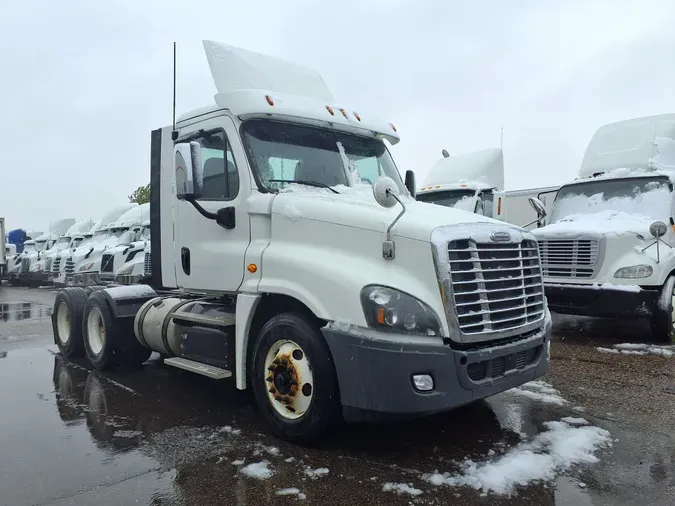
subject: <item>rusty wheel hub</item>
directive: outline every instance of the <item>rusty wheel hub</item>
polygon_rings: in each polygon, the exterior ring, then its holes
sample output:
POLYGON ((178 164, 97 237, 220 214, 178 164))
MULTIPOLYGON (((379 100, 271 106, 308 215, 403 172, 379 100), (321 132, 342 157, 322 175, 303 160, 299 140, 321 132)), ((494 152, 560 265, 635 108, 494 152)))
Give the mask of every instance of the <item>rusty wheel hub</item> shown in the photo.
POLYGON ((285 418, 294 419, 302 417, 306 412, 311 402, 313 391, 313 376, 307 356, 301 348, 293 341, 284 340, 276 342, 269 350, 265 360, 266 386, 269 400, 276 411, 285 418))

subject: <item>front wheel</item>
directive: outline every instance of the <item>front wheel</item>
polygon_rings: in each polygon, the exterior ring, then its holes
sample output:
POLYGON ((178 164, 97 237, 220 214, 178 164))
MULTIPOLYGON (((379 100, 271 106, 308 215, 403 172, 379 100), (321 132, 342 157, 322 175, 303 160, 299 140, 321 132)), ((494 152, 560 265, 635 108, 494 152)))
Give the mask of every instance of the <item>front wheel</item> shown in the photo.
POLYGON ((254 347, 250 379, 257 408, 277 436, 297 444, 312 444, 318 442, 339 419, 340 411, 338 388, 334 364, 328 347, 318 327, 302 314, 284 313, 273 317, 262 327, 254 347))
POLYGON ((663 285, 662 290, 650 321, 653 340, 663 343, 675 342, 675 276, 670 276, 663 285))

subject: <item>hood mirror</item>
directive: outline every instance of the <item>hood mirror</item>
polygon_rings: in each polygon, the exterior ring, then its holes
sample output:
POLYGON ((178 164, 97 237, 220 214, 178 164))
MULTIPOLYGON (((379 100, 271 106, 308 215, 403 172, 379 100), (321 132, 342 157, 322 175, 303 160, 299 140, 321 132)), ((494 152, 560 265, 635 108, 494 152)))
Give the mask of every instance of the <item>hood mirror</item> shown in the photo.
POLYGON ((397 203, 401 204, 402 210, 389 226, 386 232, 386 239, 383 243, 382 255, 384 259, 391 260, 395 258, 395 244, 391 237, 391 230, 406 211, 406 206, 399 197, 400 193, 397 185, 392 179, 386 176, 382 176, 375 180, 373 187, 373 195, 377 203, 384 208, 391 208, 397 203))

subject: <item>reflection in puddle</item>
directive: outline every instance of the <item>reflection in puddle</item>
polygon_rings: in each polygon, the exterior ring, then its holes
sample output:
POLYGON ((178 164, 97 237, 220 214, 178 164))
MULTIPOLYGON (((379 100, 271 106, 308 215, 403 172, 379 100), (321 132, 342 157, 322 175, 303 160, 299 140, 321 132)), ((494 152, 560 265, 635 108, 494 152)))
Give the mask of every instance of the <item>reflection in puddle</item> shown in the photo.
POLYGON ((30 302, 12 302, 10 303, 0 303, 0 321, 16 321, 50 317, 52 313, 52 307, 47 305, 30 302))

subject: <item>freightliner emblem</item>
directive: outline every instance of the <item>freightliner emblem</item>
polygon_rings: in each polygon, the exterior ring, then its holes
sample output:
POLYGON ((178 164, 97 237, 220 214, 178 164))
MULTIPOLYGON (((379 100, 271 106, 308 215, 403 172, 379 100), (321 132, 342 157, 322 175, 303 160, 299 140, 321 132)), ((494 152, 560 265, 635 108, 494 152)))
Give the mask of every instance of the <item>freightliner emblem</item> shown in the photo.
POLYGON ((508 242, 511 240, 511 236, 508 232, 500 231, 495 231, 490 234, 490 240, 494 242, 508 242))

